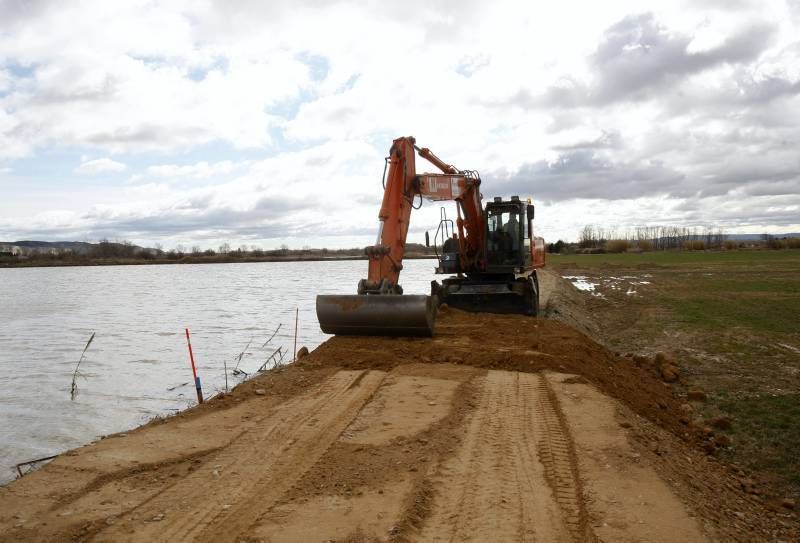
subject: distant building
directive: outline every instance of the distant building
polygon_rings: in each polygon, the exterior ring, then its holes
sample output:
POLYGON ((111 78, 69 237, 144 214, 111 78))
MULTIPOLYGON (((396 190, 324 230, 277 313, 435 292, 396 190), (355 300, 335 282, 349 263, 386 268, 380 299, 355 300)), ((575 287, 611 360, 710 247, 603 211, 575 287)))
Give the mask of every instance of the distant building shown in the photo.
POLYGON ((22 255, 23 251, 21 247, 14 245, 2 244, 0 247, 0 256, 18 256, 22 255))

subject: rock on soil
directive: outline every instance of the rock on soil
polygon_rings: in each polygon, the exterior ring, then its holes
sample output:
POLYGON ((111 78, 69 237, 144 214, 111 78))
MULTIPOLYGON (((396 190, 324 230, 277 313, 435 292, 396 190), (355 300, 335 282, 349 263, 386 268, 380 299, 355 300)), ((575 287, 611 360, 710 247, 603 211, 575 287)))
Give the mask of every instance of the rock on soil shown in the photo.
POLYGON ((697 389, 690 389, 687 393, 687 398, 689 401, 700 402, 704 402, 707 400, 707 396, 705 392, 701 390, 697 389))
POLYGON ((730 417, 723 416, 717 417, 712 419, 707 422, 714 427, 723 430, 730 430, 732 427, 732 421, 730 417))
POLYGON ((675 359, 671 356, 662 352, 658 352, 655 356, 653 361, 655 366, 658 368, 659 374, 664 381, 669 383, 676 382, 680 376, 680 370, 675 359))
POLYGON ((722 434, 724 435, 719 435, 715 437, 715 443, 720 447, 728 447, 732 446, 733 442, 733 438, 730 436, 722 434))

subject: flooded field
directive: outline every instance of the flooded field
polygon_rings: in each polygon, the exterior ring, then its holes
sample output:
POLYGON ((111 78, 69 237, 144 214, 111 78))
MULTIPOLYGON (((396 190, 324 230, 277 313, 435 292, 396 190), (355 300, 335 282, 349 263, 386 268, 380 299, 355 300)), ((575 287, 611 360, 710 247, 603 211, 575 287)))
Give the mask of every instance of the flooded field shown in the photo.
MULTIPOLYGON (((318 329, 314 304, 316 293, 355 293, 357 281, 366 274, 366 261, 308 262, 10 269, 0 269, 0 295, 4 301, 0 321, 0 366, 4 375, 0 383, 0 483, 13 479, 15 463, 62 452, 103 435, 133 427, 155 416, 171 413, 196 403, 183 328, 190 327, 198 370, 206 397, 225 388, 225 363, 230 371, 237 363, 236 356, 251 342, 238 367, 251 374, 280 346, 290 361, 293 341, 295 309, 299 308, 298 346, 313 348, 328 337, 318 329), (71 402, 69 391, 75 364, 92 332, 97 333, 81 365, 77 397, 71 402), (278 329, 268 346, 260 347, 278 329)), ((407 293, 429 293, 435 260, 408 260, 401 281, 407 293)), ((229 387, 239 381, 228 372, 229 387)))

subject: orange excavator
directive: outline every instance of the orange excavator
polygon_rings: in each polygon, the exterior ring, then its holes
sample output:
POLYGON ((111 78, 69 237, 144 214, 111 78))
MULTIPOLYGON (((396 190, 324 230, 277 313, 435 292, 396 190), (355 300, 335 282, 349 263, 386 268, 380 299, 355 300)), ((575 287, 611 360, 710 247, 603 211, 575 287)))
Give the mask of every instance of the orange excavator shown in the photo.
MULTIPOLYGON (((342 335, 433 336, 437 307, 442 303, 469 311, 537 315, 539 311, 539 288, 536 269, 545 265, 544 239, 533 235, 534 206, 528 201, 524 203, 516 195, 507 200, 497 197, 482 207, 481 180, 476 171, 459 169, 441 160, 428 149, 418 147, 413 136, 395 139, 386 160, 388 171, 384 170, 384 193, 379 215, 379 227, 376 244, 365 249, 368 260, 368 277, 359 281, 356 295, 319 295, 316 302, 318 319, 323 332, 342 335), (399 282, 412 209, 419 209, 423 199, 438 201, 454 200, 458 206, 455 224, 443 212, 432 243, 439 262, 435 273, 451 275, 440 282, 432 281, 431 295, 404 295, 399 282), (417 153, 443 172, 417 174, 415 160, 417 153)), ((430 234, 426 231, 426 245, 431 246, 430 234)))

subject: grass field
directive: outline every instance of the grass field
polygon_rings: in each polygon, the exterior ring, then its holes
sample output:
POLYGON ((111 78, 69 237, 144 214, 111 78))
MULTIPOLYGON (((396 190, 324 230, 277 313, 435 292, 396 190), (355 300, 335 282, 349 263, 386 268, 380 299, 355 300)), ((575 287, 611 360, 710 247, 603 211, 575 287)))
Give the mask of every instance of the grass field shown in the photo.
POLYGON ((800 390, 800 250, 758 251, 741 251, 711 252, 658 252, 635 254, 578 255, 550 256, 547 265, 563 275, 584 277, 596 290, 587 294, 592 317, 601 324, 603 340, 613 348, 623 352, 670 351, 678 357, 682 367, 684 386, 704 388, 710 400, 697 408, 698 415, 706 418, 723 414, 733 417, 733 446, 721 453, 736 463, 771 476, 777 486, 785 485, 795 493, 800 493, 800 390))
POLYGON ((547 255, 548 264, 558 265, 573 263, 580 266, 594 266, 599 263, 627 267, 641 265, 658 265, 677 266, 699 264, 706 266, 723 265, 731 263, 749 264, 760 267, 782 262, 791 263, 796 267, 800 262, 800 250, 734 250, 730 251, 659 251, 636 253, 567 255, 547 255))

